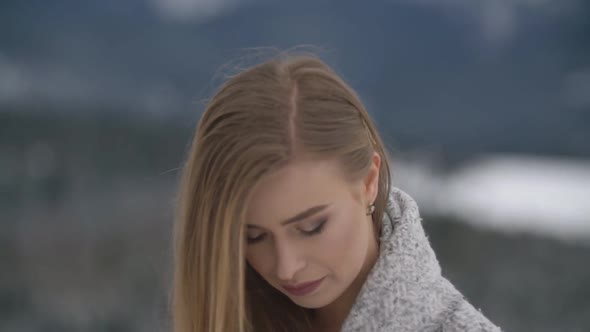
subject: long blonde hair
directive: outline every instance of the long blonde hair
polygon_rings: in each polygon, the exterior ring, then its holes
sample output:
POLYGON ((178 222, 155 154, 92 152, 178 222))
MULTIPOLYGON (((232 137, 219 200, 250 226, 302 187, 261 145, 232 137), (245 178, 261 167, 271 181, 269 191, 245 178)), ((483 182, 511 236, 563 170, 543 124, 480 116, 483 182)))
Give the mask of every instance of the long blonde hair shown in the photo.
POLYGON ((245 240, 244 229, 246 208, 253 188, 264 176, 283 167, 297 158, 336 159, 351 179, 361 179, 369 170, 375 150, 381 157, 378 191, 373 218, 376 229, 380 229, 390 185, 390 171, 384 146, 373 122, 356 94, 336 73, 317 57, 310 55, 282 54, 243 71, 227 80, 209 102, 199 122, 181 177, 174 234, 174 272, 172 298, 172 319, 175 332, 193 332, 306 331, 313 311, 299 307, 264 281, 246 262, 244 254, 245 240))

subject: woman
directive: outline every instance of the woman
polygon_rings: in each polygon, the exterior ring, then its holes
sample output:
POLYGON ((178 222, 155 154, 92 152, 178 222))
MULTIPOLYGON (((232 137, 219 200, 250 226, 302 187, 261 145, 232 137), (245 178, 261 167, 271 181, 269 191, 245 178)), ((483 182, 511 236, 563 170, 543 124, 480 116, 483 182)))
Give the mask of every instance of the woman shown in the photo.
POLYGON ((175 332, 285 331, 500 331, 469 303, 441 274, 439 265, 423 231, 417 205, 409 195, 391 185, 386 151, 372 121, 354 91, 322 61, 312 56, 288 56, 276 58, 246 70, 228 80, 210 101, 199 122, 183 173, 175 235, 175 268, 173 302, 173 321, 175 332))

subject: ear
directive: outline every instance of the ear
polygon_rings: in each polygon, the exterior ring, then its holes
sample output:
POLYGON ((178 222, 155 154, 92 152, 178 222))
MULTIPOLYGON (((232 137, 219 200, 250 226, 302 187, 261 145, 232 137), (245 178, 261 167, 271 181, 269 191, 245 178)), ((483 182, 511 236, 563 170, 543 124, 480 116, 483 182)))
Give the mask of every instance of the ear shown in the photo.
POLYGON ((364 180, 364 196, 367 201, 367 205, 374 202, 378 193, 379 173, 380 168, 381 164, 381 159, 380 155, 376 152, 374 152, 371 165, 367 174, 364 180))

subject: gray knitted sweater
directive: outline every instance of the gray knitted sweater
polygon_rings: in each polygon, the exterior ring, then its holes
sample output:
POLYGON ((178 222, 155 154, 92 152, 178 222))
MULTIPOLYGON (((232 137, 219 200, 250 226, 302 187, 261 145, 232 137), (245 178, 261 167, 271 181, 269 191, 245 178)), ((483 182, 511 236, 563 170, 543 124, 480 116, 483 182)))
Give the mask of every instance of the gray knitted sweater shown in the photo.
POLYGON ((441 269, 422 227, 422 222, 417 204, 408 194, 393 186, 388 202, 388 206, 383 222, 380 243, 380 254, 342 327, 342 332, 393 332, 416 331, 434 332, 483 331, 501 331, 497 327, 472 306, 450 282, 441 275, 441 269))

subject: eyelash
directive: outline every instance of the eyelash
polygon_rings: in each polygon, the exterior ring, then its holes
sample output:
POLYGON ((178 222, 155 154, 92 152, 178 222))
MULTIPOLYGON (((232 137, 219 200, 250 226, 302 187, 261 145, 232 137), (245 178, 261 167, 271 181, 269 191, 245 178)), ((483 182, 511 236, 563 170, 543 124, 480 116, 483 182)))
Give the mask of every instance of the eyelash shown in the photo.
POLYGON ((300 231, 307 236, 310 236, 321 233, 327 221, 327 219, 323 219, 318 225, 318 226, 310 231, 300 231))
MULTIPOLYGON (((322 232, 327 221, 327 219, 325 219, 321 221, 317 227, 310 231, 305 231, 301 230, 300 232, 304 234, 306 236, 311 236, 316 235, 322 232)), ((254 244, 259 242, 263 240, 266 236, 266 234, 262 234, 255 238, 247 238, 247 243, 250 244, 254 244)))

